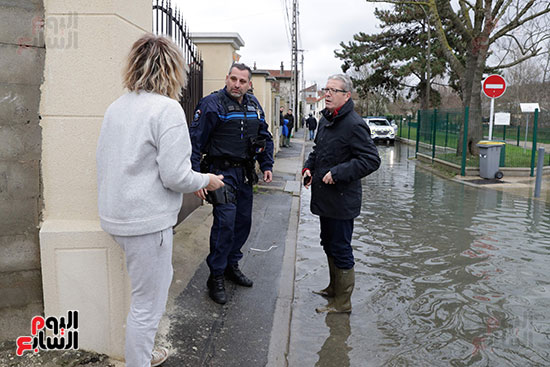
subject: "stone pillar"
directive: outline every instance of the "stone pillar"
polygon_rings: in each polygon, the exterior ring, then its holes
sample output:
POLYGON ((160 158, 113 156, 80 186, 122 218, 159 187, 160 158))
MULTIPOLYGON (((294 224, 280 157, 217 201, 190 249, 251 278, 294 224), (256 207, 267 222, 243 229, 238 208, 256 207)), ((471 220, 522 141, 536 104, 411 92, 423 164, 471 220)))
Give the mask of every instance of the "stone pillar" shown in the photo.
MULTIPOLYGON (((278 149, 278 110, 277 113, 277 119, 274 119, 272 85, 271 80, 273 79, 267 70, 253 70, 252 76, 253 90, 255 96, 260 103, 264 111, 269 130, 272 134, 274 139, 274 146, 278 149)), ((274 154, 279 150, 276 148, 274 154)))
POLYGON ((239 55, 235 52, 244 46, 244 42, 238 33, 200 33, 192 33, 191 38, 197 47, 204 61, 203 90, 203 95, 207 95, 222 88, 225 84, 225 78, 233 61, 238 61, 239 55))
POLYGON ((152 29, 152 3, 148 0, 106 0, 98 2, 55 0, 45 0, 45 33, 46 53, 44 79, 40 108, 43 140, 42 161, 42 174, 44 201, 44 210, 40 239, 45 315, 66 315, 68 310, 79 310, 79 344, 81 348, 107 354, 116 358, 124 358, 124 324, 129 302, 128 280, 124 268, 124 256, 118 245, 100 228, 97 209, 95 150, 104 112, 110 103, 123 93, 121 78, 122 66, 132 44, 138 37, 152 29))

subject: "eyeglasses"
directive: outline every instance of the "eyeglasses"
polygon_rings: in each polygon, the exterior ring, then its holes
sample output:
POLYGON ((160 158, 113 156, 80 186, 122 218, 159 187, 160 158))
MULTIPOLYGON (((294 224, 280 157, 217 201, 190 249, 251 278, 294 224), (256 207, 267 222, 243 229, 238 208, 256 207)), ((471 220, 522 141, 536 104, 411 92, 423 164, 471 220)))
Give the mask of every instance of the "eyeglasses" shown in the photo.
POLYGON ((347 91, 341 89, 329 88, 322 88, 321 90, 324 94, 328 94, 329 93, 334 94, 338 92, 347 93, 347 91))

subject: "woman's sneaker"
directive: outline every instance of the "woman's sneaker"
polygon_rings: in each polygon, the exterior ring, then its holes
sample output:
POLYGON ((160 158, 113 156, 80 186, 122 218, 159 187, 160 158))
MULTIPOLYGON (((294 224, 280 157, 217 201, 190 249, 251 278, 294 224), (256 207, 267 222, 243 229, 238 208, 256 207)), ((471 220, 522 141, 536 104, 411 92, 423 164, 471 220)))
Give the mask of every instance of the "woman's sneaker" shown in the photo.
POLYGON ((169 353, 168 349, 167 349, 163 347, 160 347, 153 350, 152 355, 151 363, 151 367, 155 367, 160 365, 165 362, 168 357, 169 353))

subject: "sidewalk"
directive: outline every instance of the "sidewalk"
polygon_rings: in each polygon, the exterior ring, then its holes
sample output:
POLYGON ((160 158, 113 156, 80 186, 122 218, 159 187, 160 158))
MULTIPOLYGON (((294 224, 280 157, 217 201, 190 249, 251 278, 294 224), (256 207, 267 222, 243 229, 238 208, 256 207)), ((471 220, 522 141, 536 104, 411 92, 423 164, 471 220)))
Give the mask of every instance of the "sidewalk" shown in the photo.
MULTIPOLYGON (((212 221, 211 206, 206 204, 200 207, 175 229, 173 257, 174 276, 170 291, 166 313, 161 321, 156 344, 168 347, 171 355, 163 367, 234 366, 284 366, 290 327, 290 308, 293 296, 295 256, 300 203, 300 181, 304 150, 304 129, 299 129, 291 141, 291 148, 281 148, 275 159, 273 182, 268 184, 260 182, 255 191, 251 233, 242 251, 244 256, 240 263, 242 271, 255 282, 252 288, 239 287, 226 280, 227 303, 223 306, 215 303, 208 297, 206 282, 209 272, 204 259, 208 254, 210 228, 212 221)), ((82 351, 26 353, 21 357, 15 356, 15 341, 0 342, 0 367, 56 366, 123 367, 123 362, 112 360, 104 355, 82 351)))
POLYGON ((242 271, 255 282, 252 288, 239 287, 226 280, 227 304, 222 306, 215 303, 208 297, 206 282, 209 272, 204 260, 208 253, 208 239, 212 218, 210 205, 205 205, 197 210, 176 229, 173 261, 175 272, 166 315, 163 319, 157 344, 168 346, 173 355, 162 366, 169 367, 198 366, 282 366, 287 348, 294 277, 295 253, 299 215, 300 175, 303 158, 303 130, 296 133, 290 148, 282 148, 275 160, 273 183, 260 183, 254 197, 252 229, 248 240, 242 250, 244 256, 240 263, 242 271))

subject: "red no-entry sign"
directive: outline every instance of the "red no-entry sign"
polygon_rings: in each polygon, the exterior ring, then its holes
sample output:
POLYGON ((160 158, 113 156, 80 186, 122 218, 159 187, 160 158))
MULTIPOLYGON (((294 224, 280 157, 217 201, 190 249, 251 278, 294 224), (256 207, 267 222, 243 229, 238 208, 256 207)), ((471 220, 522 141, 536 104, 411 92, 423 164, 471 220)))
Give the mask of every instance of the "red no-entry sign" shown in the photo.
POLYGON ((483 91, 486 96, 490 98, 498 98, 503 95, 506 89, 506 81, 502 76, 494 74, 486 78, 483 83, 483 91))

